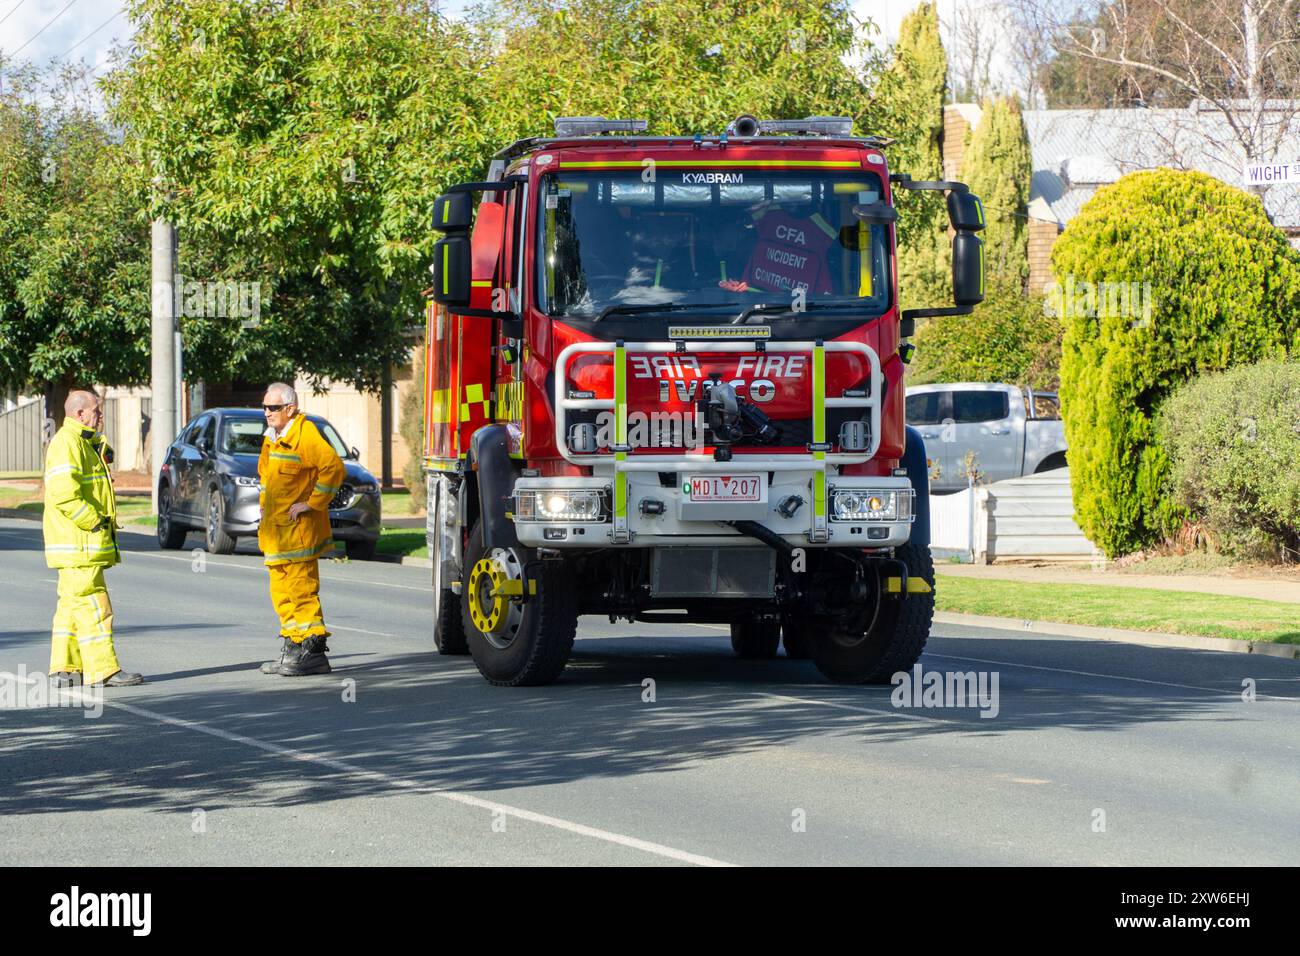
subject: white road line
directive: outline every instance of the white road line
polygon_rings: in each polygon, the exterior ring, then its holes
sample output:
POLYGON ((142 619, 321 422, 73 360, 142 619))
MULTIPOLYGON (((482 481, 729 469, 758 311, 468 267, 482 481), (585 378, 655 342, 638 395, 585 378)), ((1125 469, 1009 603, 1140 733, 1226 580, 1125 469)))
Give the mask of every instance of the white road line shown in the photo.
MULTIPOLYGON (((421 587, 402 585, 368 580, 361 578, 346 578, 339 576, 329 575, 331 579, 366 585, 415 591, 427 593, 431 590, 427 587, 421 587)), ((205 561, 206 565, 244 570, 262 574, 266 572, 263 565, 251 566, 212 560, 209 556, 205 561)), ((167 555, 150 552, 129 551, 124 554, 142 557, 163 559, 191 563, 194 558, 180 555, 167 555)))
POLYGON ((368 635, 395 638, 399 636, 397 635, 385 632, 381 632, 352 627, 326 622, 326 628, 332 630, 349 631, 368 635))
MULTIPOLYGON (((1072 669, 947 655, 926 652, 926 657, 934 657, 951 660, 988 664, 1026 669, 1039 670, 1098 678, 1133 682, 1180 689, 1194 690, 1235 697, 1239 696, 1239 690, 1235 688, 1216 688, 1117 675, 1082 671, 1072 669)), ((1297 702, 1297 698, 1265 694, 1257 692, 1255 697, 1286 701, 1297 702)))
POLYGON ((962 722, 951 720, 922 716, 901 708, 887 710, 824 700, 809 699, 771 693, 758 692, 755 696, 781 701, 787 703, 829 707, 882 716, 891 716, 918 721, 948 725, 955 725, 962 722))
MULTIPOLYGON (((416 783, 346 761, 298 750, 206 725, 200 722, 174 717, 118 701, 103 700, 104 706, 116 708, 132 714, 307 763, 312 763, 412 792, 428 794, 453 802, 486 810, 684 863, 717 867, 735 865, 723 861, 630 836, 458 792, 416 783)), ((80 697, 84 692, 72 688, 71 693, 80 697)), ((14 675, 0 672, 0 677, 18 678, 14 675)))

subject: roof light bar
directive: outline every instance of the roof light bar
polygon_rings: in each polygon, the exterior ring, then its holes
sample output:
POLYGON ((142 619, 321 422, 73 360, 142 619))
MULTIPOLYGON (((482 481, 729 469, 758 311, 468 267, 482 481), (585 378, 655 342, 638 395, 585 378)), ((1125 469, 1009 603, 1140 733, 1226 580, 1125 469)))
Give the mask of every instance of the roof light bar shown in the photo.
POLYGON ((817 135, 833 137, 850 137, 852 133, 853 118, 847 117, 813 116, 795 120, 758 120, 759 132, 763 134, 776 134, 817 135))
POLYGON ((560 137, 587 136, 618 132, 636 133, 645 131, 648 127, 648 121, 643 119, 612 119, 596 116, 594 117, 557 117, 554 122, 555 134, 560 137))

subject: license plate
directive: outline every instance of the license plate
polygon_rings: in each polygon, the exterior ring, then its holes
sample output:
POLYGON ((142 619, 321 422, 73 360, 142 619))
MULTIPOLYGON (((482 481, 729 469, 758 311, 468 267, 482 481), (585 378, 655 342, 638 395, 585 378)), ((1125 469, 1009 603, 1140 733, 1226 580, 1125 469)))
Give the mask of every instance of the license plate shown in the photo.
POLYGON ((717 475, 704 475, 690 476, 687 482, 686 490, 691 502, 759 502, 763 500, 763 485, 765 477, 761 474, 717 475))

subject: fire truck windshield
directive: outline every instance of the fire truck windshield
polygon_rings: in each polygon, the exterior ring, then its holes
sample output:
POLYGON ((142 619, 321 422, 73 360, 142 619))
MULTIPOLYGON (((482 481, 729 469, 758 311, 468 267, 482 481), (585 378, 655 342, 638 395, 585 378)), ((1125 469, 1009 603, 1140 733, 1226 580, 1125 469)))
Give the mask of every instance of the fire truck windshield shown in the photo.
POLYGON ((854 217, 853 206, 881 200, 880 177, 862 170, 835 172, 714 167, 707 170, 658 169, 649 183, 639 165, 635 170, 560 172, 543 176, 538 204, 537 296, 541 309, 556 317, 592 320, 613 307, 629 313, 653 315, 653 306, 666 306, 676 313, 698 307, 702 321, 729 321, 738 311, 762 303, 791 302, 790 320, 819 320, 819 306, 836 306, 877 316, 888 309, 891 299, 887 226, 865 224, 854 217))

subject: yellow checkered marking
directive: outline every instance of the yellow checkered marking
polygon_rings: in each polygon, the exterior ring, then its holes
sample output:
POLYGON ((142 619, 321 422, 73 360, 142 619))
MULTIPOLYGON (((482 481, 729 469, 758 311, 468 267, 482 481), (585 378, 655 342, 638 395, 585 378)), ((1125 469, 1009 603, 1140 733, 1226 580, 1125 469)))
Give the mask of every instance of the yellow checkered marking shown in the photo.
POLYGON ((464 391, 464 398, 461 404, 461 422, 470 420, 472 413, 472 406, 478 404, 482 406, 482 413, 485 418, 491 419, 491 402, 485 396, 483 383, 476 383, 465 386, 464 391))

